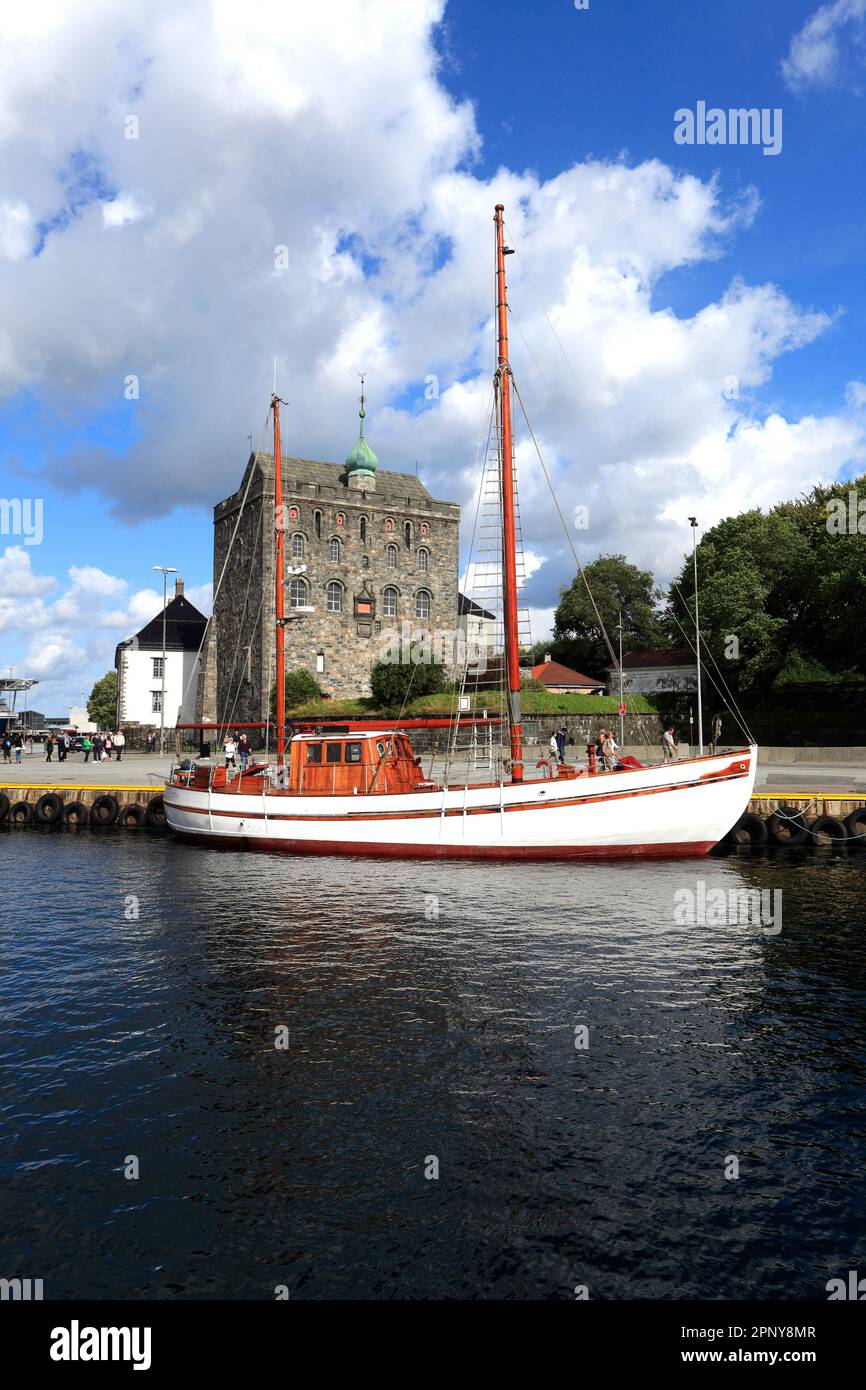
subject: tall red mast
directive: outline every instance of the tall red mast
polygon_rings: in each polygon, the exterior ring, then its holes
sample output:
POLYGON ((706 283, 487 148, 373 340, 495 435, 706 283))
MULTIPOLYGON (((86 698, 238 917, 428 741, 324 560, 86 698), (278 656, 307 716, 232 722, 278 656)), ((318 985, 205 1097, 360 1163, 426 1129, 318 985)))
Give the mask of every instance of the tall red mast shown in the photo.
POLYGON ((279 769, 283 769, 285 758, 285 597, 284 574, 284 528, 280 432, 279 399, 275 393, 272 398, 274 425, 275 528, 276 534, 275 561, 276 688, 276 728, 277 764, 279 769))
POLYGON ((523 759, 519 661, 517 594, 516 537, 514 494, 514 466, 510 391, 511 371, 509 363, 505 255, 511 253, 504 243, 504 205, 498 203, 495 208, 498 345, 496 377, 499 397, 501 456, 500 479, 503 526, 503 583, 508 713, 510 733, 512 781, 523 782, 523 759))

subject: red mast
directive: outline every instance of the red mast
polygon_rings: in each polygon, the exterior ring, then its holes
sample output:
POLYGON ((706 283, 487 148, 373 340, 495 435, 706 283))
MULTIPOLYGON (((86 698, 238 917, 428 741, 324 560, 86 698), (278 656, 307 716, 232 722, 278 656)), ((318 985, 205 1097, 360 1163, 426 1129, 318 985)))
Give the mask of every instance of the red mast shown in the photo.
POLYGON ((275 562, 276 685, 276 728, 277 764, 279 769, 283 769, 285 758, 285 604, 284 581, 284 529, 279 405, 280 401, 275 392, 272 398, 274 424, 275 529, 276 533, 275 562))
POLYGON ((517 599, 516 536, 514 495, 514 469, 510 388, 511 373, 508 350, 507 295, 504 257, 512 251, 504 245, 503 204, 497 204, 495 209, 497 278, 498 347, 496 379, 498 386, 500 417, 501 463, 500 471, 503 526, 503 577, 508 711, 513 782, 523 782, 522 724, 521 719, 517 599))

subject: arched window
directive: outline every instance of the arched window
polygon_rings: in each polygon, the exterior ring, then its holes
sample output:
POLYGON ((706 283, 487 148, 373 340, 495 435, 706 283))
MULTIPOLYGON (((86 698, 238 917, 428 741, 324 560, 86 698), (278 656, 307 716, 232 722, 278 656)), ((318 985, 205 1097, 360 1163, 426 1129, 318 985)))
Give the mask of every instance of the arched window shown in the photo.
POLYGON ((385 521, 385 528, 386 532, 393 532, 394 528, 394 522, 392 518, 388 517, 385 521))
POLYGON ((417 592, 415 599, 415 616, 420 619, 428 619, 430 615, 431 601, 431 596, 427 590, 422 589, 417 592))
POLYGON ((404 539, 406 548, 410 550, 412 543, 412 524, 408 520, 404 525, 404 539))
POLYGON ((290 608, 297 609, 297 608, 307 606, 307 585, 304 579, 295 577, 291 579, 289 586, 289 602, 290 608))
POLYGON ((388 586, 383 590, 383 617, 396 617, 397 613, 397 602, 398 596, 396 587, 388 586))
POLYGON ((345 514, 339 511, 336 515, 336 524, 339 526, 343 526, 345 522, 345 514))
POLYGON ((429 531, 429 526, 427 522, 422 522, 420 528, 421 538, 427 538, 429 531))
POLYGON ((314 514, 314 520, 315 534, 317 539, 321 539, 321 533, 322 513, 320 510, 316 510, 314 514))
POLYGON ((429 552, 425 549, 421 548, 418 553, 418 567, 420 572, 427 572, 428 568, 428 556, 429 552))
POLYGON ((360 538, 360 542, 362 546, 366 545, 367 535, 367 517, 361 517, 359 526, 360 538))
POLYGON ((387 548, 387 566, 389 569, 393 569, 397 567, 397 556, 398 554, 396 545, 390 544, 387 548))
POLYGON ((330 581, 327 585, 327 612, 338 613, 342 611, 343 603, 343 585, 337 581, 330 581))
POLYGON ((304 558, 304 539, 303 535, 299 533, 295 533, 292 538, 292 558, 296 561, 304 558))
POLYGON ((338 537, 334 537, 330 539, 329 548, 330 561, 337 563, 341 561, 342 544, 338 537))

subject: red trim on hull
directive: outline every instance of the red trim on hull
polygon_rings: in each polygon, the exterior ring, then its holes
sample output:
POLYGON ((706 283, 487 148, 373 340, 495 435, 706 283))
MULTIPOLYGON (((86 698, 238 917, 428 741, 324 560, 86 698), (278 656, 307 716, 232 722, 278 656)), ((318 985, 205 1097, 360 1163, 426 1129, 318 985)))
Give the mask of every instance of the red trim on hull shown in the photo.
POLYGON ((591 859, 601 860, 631 858, 677 859, 704 856, 715 846, 715 841, 706 842, 657 844, 639 844, 624 846, 533 846, 371 845, 366 842, 303 841, 225 836, 176 830, 174 834, 185 841, 214 847, 306 855, 398 859, 464 859, 507 861, 559 861, 591 859))

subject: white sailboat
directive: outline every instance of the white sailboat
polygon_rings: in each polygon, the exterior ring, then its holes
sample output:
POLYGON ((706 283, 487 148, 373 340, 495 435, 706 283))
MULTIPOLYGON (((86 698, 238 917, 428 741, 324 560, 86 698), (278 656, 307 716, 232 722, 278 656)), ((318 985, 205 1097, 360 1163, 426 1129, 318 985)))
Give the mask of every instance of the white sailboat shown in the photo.
MULTIPOLYGON (((749 742, 732 751, 613 771, 564 765, 531 778, 524 774, 524 739, 520 705, 514 457, 512 435, 503 206, 495 210, 498 350, 494 387, 498 406, 499 478, 502 531, 501 574, 505 656, 505 696, 510 756, 494 781, 452 783, 426 777, 405 732, 356 729, 296 733, 286 744, 285 701, 285 556, 279 519, 276 537, 276 768, 266 763, 234 775, 205 763, 172 770, 164 794, 165 814, 171 829, 188 839, 247 849, 295 853, 452 859, 545 860, 684 857, 705 853, 721 840, 748 807, 757 768, 757 747, 749 742)), ((275 515, 282 517, 280 400, 273 394, 275 515)))

